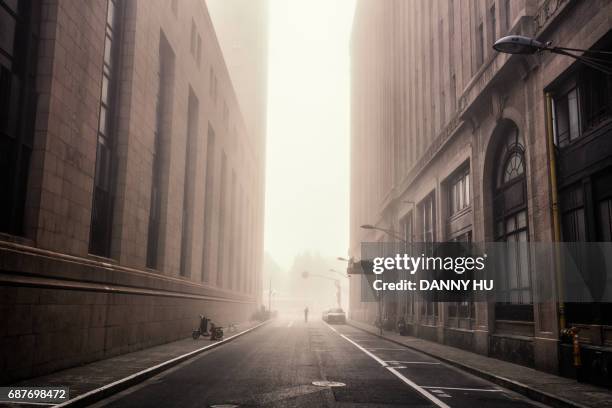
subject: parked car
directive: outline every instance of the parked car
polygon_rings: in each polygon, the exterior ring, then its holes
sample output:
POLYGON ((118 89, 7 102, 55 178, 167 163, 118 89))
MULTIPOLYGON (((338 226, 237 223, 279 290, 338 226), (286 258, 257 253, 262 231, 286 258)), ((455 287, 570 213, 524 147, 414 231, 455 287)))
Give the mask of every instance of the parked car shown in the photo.
POLYGON ((326 322, 331 324, 334 323, 338 323, 342 324, 346 323, 346 316, 344 311, 340 308, 333 308, 323 312, 323 314, 322 319, 326 322))

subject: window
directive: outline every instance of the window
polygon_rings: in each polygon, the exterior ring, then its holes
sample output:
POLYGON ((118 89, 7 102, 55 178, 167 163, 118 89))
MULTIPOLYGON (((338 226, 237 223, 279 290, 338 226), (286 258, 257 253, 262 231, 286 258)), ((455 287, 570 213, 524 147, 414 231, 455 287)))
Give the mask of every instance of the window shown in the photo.
POLYGON ((212 67, 211 66, 209 73, 209 94, 214 102, 216 103, 217 99, 217 78, 212 67))
MULTIPOLYGON (((237 194, 237 178, 235 170, 232 170, 231 175, 231 181, 229 205, 229 229, 228 238, 231 246, 236 245, 236 227, 237 203, 238 199, 237 194)), ((236 255, 232 253, 228 261, 228 283, 227 287, 230 289, 235 289, 236 281, 236 255)))
POLYGON ((405 241, 408 243, 412 243, 414 241, 413 236, 414 233, 413 228, 413 211, 410 211, 400 222, 401 228, 401 232, 405 241))
POLYGON ((116 2, 116 0, 109 0, 107 4, 107 21, 106 26, 99 120, 94 183, 94 192, 90 236, 89 251, 94 254, 106 257, 110 257, 111 236, 113 217, 114 194, 115 184, 115 108, 115 91, 117 66, 119 57, 120 27, 122 8, 123 2, 116 2))
MULTIPOLYGON (((403 237, 407 244, 407 251, 411 251, 412 244, 414 241, 414 227, 413 223, 414 211, 410 211, 407 215, 402 218, 400 222, 400 231, 403 237)), ((414 314, 415 308, 414 309, 415 295, 409 291, 404 294, 405 305, 404 303, 404 314, 407 316, 414 314)), ((407 271, 403 271, 402 279, 410 280, 413 277, 407 271)))
POLYGON ((191 28, 190 43, 190 53, 194 58, 198 67, 200 67, 201 61, 202 44, 202 40, 201 36, 198 31, 194 20, 192 20, 191 28))
POLYGON ((162 193, 161 185, 162 177, 165 171, 162 165, 163 161, 163 155, 165 148, 162 135, 165 127, 166 117, 169 113, 169 109, 172 104, 168 99, 168 95, 172 95, 171 88, 173 85, 173 73, 174 55, 165 37, 162 32, 160 40, 160 45, 156 105, 156 122, 154 132, 154 142, 152 154, 152 171, 148 230, 147 249, 146 266, 150 268, 156 268, 158 265, 158 251, 161 217, 162 193))
POLYGON ((192 20, 191 28, 190 45, 190 51, 193 57, 196 55, 197 39, 197 31, 196 26, 194 21, 192 20))
POLYGON ((483 64, 484 60, 485 48, 484 50, 485 45, 483 28, 483 24, 481 22, 476 29, 476 41, 475 45, 476 49, 475 56, 476 71, 483 64))
MULTIPOLYGON (((470 174, 469 163, 461 166, 450 176, 445 184, 446 185, 448 201, 448 213, 446 225, 446 237, 449 242, 464 242, 471 243, 472 239, 471 225, 469 208, 471 203, 470 194, 470 174)), ((448 309, 449 317, 453 319, 448 321, 449 327, 455 327, 465 329, 471 329, 472 324, 470 319, 474 318, 474 306, 473 295, 464 297, 461 302, 448 302, 448 309)))
POLYGON ((560 147, 565 147, 580 138, 583 134, 596 129, 604 122, 612 118, 612 77, 588 67, 581 67, 580 71, 556 89, 554 100, 554 131, 556 144, 560 147))
POLYGON ((567 242, 573 242, 588 241, 586 233, 586 222, 584 208, 584 192, 582 182, 571 187, 563 189, 560 194, 561 202, 561 215, 563 240, 567 242))
POLYGON ((597 203, 598 207, 598 211, 599 225, 598 229, 599 235, 601 240, 607 242, 612 242, 612 197, 608 197, 603 199, 597 203))
POLYGON ((495 4, 493 3, 489 10, 490 33, 490 41, 489 41, 491 45, 496 41, 497 32, 497 28, 496 9, 495 4))
MULTIPOLYGON (((612 75, 607 75, 601 72, 588 67, 584 67, 579 74, 580 101, 582 105, 582 131, 588 131, 596 127, 606 120, 612 118, 612 75)), ((612 67, 612 55, 607 55, 607 65, 612 67)))
POLYGON ((38 2, 0 0, 0 189, 2 196, 0 203, 0 231, 17 235, 23 235, 23 221, 26 190, 33 144, 35 110, 36 106, 35 77, 35 50, 37 31, 38 2))
POLYGON ((219 223, 218 242, 217 249, 218 247, 217 262, 217 277, 216 281, 218 288, 223 286, 224 271, 225 267, 224 262, 225 259, 224 254, 225 249, 226 233, 225 229, 227 213, 226 209, 227 177, 227 157, 224 151, 221 158, 220 194, 219 197, 219 215, 218 217, 219 223))
POLYGON ((456 93, 456 77, 455 73, 452 73, 451 77, 451 81, 450 85, 451 89, 451 112, 455 113, 456 107, 457 96, 456 93))
POLYGON ((208 130, 208 134, 206 158, 206 166, 204 208, 204 222, 203 231, 204 235, 203 244, 202 267, 202 281, 208 282, 209 278, 209 273, 211 265, 210 258, 210 250, 212 235, 213 215, 212 217, 214 184, 215 176, 214 178, 215 140, 215 132, 209 123, 208 130))
MULTIPOLYGON (((475 304, 473 298, 473 293, 465 299, 459 302, 449 302, 448 307, 449 317, 453 318, 457 318, 456 322, 456 327, 467 329, 471 329, 471 322, 470 320, 475 318, 475 304)), ((461 242, 472 243, 472 231, 468 231, 451 239, 450 242, 461 242)))
POLYGON ((498 267, 504 271, 503 275, 506 279, 499 282, 500 291, 506 295, 507 302, 496 303, 496 318, 504 320, 515 320, 532 321, 533 317, 530 270, 527 249, 524 243, 528 241, 528 233, 525 164, 524 154, 525 149, 523 140, 516 127, 512 124, 503 124, 502 142, 496 158, 499 167, 495 176, 493 205, 494 221, 494 236, 496 241, 510 243, 505 251, 506 257, 498 267))
POLYGON ((452 216, 469 207, 470 205, 470 181, 469 166, 466 169, 462 170, 451 179, 449 189, 449 215, 452 216))
POLYGON ((511 5, 511 0, 505 0, 503 1, 504 7, 504 27, 506 31, 510 31, 512 22, 511 5))
MULTIPOLYGON (((584 162, 587 167, 582 173, 579 181, 559 189, 563 242, 612 242, 612 168, 608 166, 593 171, 593 163, 590 157, 584 162)), ((589 324, 612 325, 612 303, 606 302, 584 303, 566 302, 566 315, 568 324, 589 324)), ((583 272, 583 279, 588 282, 597 282, 606 271, 596 268, 587 268, 580 266, 583 272)), ((604 133, 598 137, 605 138, 609 135, 604 133)), ((602 341, 610 341, 609 335, 602 341)))
MULTIPOLYGON (((444 84, 445 80, 446 73, 446 69, 449 65, 445 60, 445 56, 448 52, 444 46, 444 20, 440 18, 438 26, 439 52, 438 61, 440 80, 440 84, 444 84)), ((446 123, 446 95, 445 86, 441 85, 439 89, 440 95, 440 101, 439 118, 440 128, 443 128, 446 123)))
MULTIPOLYGON (((435 232, 436 226, 435 220, 436 222, 435 192, 433 192, 421 202, 419 206, 419 214, 421 218, 421 233, 422 241, 425 245, 425 252, 430 254, 433 249, 433 244, 436 238, 435 232)), ((435 323, 435 319, 438 314, 438 303, 424 298, 421 304, 421 315, 427 316, 431 318, 429 323, 435 323)))
POLYGON ((198 33, 197 40, 197 45, 196 56, 197 66, 200 67, 201 63, 202 43, 202 39, 200 35, 198 33))
POLYGON ((435 204, 434 193, 431 193, 420 205, 420 214, 422 222, 422 239, 424 243, 433 243, 435 240, 435 204))
POLYGON ((575 140, 580 136, 580 132, 578 98, 578 92, 577 87, 572 87, 570 90, 555 99, 555 138, 558 146, 563 147, 575 140))
POLYGON ((194 178, 197 148, 198 124, 198 115, 199 103, 191 87, 189 90, 187 114, 187 139, 185 155, 184 187, 183 192, 183 205, 181 249, 180 272, 181 276, 190 276, 190 271, 188 270, 191 257, 192 229, 193 206, 195 185, 195 176, 194 178))

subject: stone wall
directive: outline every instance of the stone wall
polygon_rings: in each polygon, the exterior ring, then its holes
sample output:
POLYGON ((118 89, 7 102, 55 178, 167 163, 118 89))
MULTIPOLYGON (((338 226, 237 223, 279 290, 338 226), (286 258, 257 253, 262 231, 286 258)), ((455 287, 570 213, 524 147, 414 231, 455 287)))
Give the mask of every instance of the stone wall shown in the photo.
POLYGON ((259 128, 253 133, 246 125, 204 0, 118 0, 114 2, 120 16, 112 40, 119 45, 111 68, 115 92, 108 134, 113 142, 114 200, 109 258, 90 254, 90 236, 99 131, 108 0, 48 0, 32 3, 39 7, 39 43, 31 51, 36 57, 36 113, 34 147, 29 168, 24 237, 0 234, 0 383, 12 381, 189 336, 201 312, 222 324, 247 320, 260 303, 263 248, 264 140, 259 128), (155 134, 158 130, 157 95, 160 87, 159 66, 164 56, 172 58, 172 75, 162 78, 161 85, 167 92, 161 127, 162 152, 161 217, 158 262, 154 269, 146 268, 146 262, 155 134), (193 145, 187 145, 189 100, 194 108, 193 145), (211 209, 209 216, 210 233, 205 240, 204 208, 209 204, 211 209), (221 186, 221 158, 226 157, 226 186, 221 186), (207 152, 209 134, 215 133, 214 151, 207 152), (227 190, 225 202, 220 199, 222 188, 227 190), (208 178, 213 183, 207 194, 205 187, 208 178), (188 156, 192 167, 185 168, 188 156))

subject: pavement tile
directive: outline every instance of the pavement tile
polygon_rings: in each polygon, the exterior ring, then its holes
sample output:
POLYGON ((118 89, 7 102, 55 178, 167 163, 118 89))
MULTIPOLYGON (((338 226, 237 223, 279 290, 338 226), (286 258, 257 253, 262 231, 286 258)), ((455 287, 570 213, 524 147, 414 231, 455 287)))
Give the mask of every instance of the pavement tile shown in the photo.
MULTIPOLYGON (((213 343, 206 338, 200 338, 195 341, 190 337, 184 339, 98 361, 80 366, 62 370, 46 375, 19 382, 12 385, 29 387, 40 386, 65 386, 69 387, 71 398, 98 388, 169 360, 213 343)), ((235 332, 226 331, 225 335, 230 336, 255 326, 261 322, 254 321, 237 324, 235 332)), ((4 403, 0 403, 0 407, 18 407, 23 408, 24 404, 17 405, 4 403)))

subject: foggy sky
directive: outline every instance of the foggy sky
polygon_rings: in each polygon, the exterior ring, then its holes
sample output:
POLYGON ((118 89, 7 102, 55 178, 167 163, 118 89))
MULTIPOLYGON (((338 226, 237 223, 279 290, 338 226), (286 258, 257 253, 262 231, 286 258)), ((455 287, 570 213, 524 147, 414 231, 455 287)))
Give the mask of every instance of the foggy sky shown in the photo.
POLYGON ((269 0, 269 66, 266 195, 265 248, 282 267, 289 269, 295 254, 308 250, 331 256, 346 256, 348 247, 349 193, 349 42, 354 6, 354 0, 269 0))

